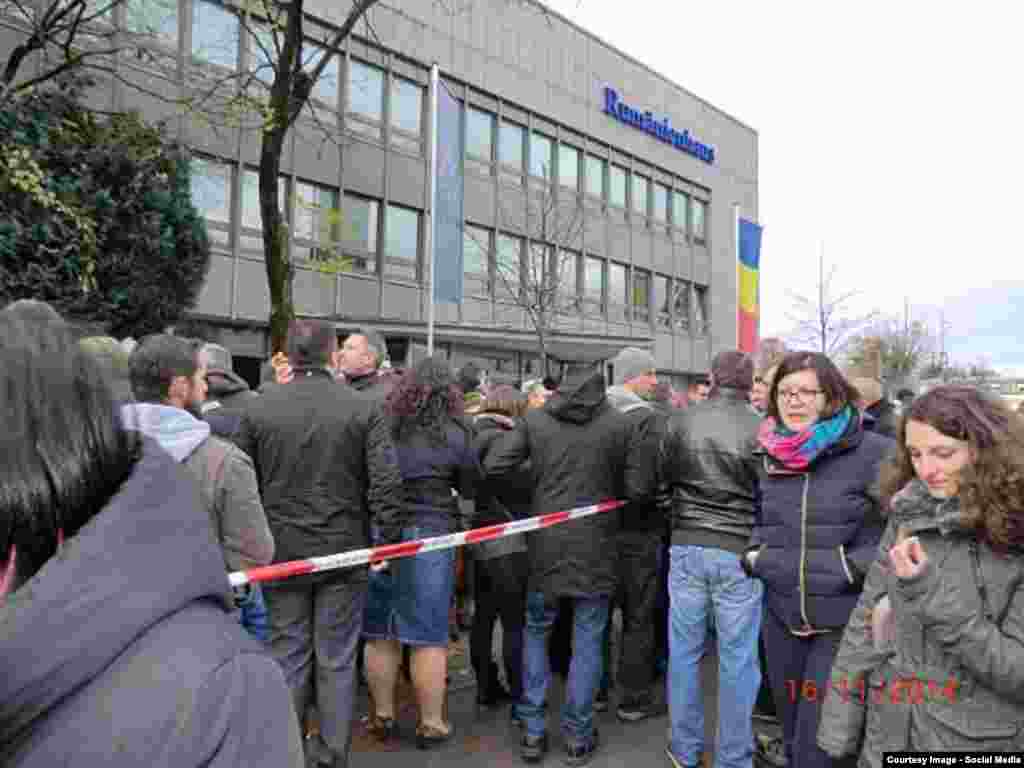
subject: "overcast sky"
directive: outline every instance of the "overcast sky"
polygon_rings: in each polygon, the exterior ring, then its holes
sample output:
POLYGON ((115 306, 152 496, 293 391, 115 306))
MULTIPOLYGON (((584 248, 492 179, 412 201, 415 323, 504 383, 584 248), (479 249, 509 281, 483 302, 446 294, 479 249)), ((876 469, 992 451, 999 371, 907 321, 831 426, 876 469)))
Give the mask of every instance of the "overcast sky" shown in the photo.
POLYGON ((762 252, 762 337, 789 331, 790 292, 811 293, 815 285, 819 250, 824 247, 826 261, 837 265, 836 286, 862 290, 859 309, 900 312, 906 295, 915 313, 936 324, 940 307, 949 323, 948 348, 955 360, 971 363, 984 354, 999 368, 1024 370, 1024 199, 1020 191, 1024 178, 1024 77, 1024 2, 981 0, 968 4, 911 2, 810 3, 805 0, 721 0, 682 4, 656 0, 545 0, 548 5, 707 101, 752 126, 759 134, 760 219, 765 228, 762 252))

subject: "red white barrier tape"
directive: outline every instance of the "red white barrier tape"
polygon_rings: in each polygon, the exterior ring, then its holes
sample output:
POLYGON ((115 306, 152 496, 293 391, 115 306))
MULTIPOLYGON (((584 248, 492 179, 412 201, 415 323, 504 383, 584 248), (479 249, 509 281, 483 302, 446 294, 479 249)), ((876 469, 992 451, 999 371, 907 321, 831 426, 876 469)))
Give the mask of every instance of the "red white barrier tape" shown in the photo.
POLYGON ((468 531, 324 556, 292 561, 231 573, 229 577, 232 586, 241 586, 247 583, 274 581, 292 577, 414 556, 424 552, 448 549, 519 534, 552 526, 569 521, 616 509, 624 505, 625 501, 611 500, 592 505, 468 531))

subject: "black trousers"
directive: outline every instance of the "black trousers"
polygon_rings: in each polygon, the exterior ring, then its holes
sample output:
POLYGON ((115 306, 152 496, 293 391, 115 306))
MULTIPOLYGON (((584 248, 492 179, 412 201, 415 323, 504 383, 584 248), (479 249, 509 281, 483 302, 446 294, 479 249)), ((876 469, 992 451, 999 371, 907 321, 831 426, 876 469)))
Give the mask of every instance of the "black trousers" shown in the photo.
POLYGON ((517 553, 491 559, 475 561, 474 588, 476 606, 470 638, 471 661, 477 678, 478 696, 486 697, 496 690, 499 681, 493 678, 494 667, 492 661, 494 623, 500 619, 502 626, 502 640, 503 660, 511 695, 518 702, 522 693, 523 634, 526 609, 527 553, 517 553))
POLYGON ((762 636, 768 663, 766 667, 777 712, 781 720, 788 768, 852 768, 856 763, 856 756, 835 760, 817 746, 816 737, 820 715, 822 695, 831 681, 831 668, 842 635, 841 631, 804 638, 792 635, 787 628, 766 606, 762 628, 762 636))
MULTIPOLYGON (((655 661, 656 637, 655 620, 664 543, 659 533, 642 531, 625 531, 618 534, 618 586, 616 601, 622 613, 623 629, 617 681, 625 699, 633 701, 650 698, 655 674, 655 661)), ((605 644, 607 681, 609 668, 610 623, 605 644)))

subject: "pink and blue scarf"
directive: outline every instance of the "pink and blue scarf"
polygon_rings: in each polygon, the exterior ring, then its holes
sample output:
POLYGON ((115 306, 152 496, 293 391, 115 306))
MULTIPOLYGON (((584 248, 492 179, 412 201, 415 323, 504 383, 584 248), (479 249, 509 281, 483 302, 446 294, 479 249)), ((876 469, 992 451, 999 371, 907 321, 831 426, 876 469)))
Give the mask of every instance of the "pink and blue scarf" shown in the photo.
POLYGON ((846 405, 832 417, 819 421, 807 428, 797 432, 792 431, 771 418, 766 418, 759 429, 758 440, 767 453, 789 470, 803 470, 810 466, 819 456, 836 443, 846 434, 854 418, 860 419, 859 413, 850 405, 846 405))

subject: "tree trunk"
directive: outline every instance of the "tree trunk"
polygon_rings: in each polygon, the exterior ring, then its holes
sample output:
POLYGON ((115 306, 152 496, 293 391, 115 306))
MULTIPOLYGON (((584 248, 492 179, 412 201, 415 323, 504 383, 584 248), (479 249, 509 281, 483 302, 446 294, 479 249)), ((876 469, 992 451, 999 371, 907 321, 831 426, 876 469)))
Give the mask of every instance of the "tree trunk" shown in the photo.
POLYGON ((292 296, 292 282, 294 271, 288 251, 288 236, 286 224, 281 214, 278 185, 281 158, 286 129, 274 128, 263 133, 259 175, 259 195, 266 269, 270 298, 270 314, 269 318, 271 349, 272 354, 285 350, 289 326, 294 317, 294 308, 292 296))

